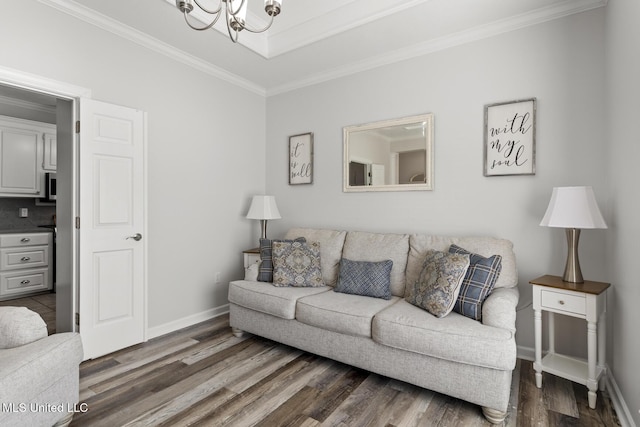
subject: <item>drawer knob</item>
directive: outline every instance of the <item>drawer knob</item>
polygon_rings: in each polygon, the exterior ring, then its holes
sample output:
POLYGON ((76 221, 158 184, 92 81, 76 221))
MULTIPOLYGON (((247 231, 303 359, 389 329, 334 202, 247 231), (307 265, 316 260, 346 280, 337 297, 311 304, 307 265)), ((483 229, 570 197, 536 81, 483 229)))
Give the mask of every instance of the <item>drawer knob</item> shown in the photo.
POLYGON ((26 238, 22 238, 20 241, 24 243, 30 242, 30 240, 32 239, 28 238, 24 237, 26 238))
POLYGON ((22 280, 21 283, 22 285, 26 285, 30 283, 30 280, 22 280))
POLYGON ((26 261, 30 261, 32 259, 29 257, 23 257, 22 256, 21 261, 26 262, 26 261))
POLYGON ((562 300, 560 300, 558 301, 560 305, 564 305, 566 303, 562 300))

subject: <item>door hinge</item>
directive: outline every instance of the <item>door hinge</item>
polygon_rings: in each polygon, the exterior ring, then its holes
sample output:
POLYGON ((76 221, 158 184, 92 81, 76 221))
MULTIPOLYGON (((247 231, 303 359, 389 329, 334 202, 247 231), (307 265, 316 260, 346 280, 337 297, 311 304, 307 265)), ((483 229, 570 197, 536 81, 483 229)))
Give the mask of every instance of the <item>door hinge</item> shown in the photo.
POLYGON ((76 325, 78 325, 79 327, 80 321, 80 317, 79 313, 75 313, 75 321, 76 325))
POLYGON ((80 217, 76 217, 75 220, 75 227, 76 229, 80 229, 80 217))
POLYGON ((76 121, 76 133, 80 133, 80 121, 76 121))

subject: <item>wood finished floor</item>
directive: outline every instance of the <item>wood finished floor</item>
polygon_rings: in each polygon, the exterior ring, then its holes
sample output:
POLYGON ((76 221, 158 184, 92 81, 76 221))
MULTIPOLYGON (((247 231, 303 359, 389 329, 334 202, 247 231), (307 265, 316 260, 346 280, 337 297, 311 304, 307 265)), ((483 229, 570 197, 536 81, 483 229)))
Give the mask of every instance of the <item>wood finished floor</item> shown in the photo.
MULTIPOLYGON (((299 426, 304 427, 327 426, 490 426, 478 406, 307 353, 252 335, 236 338, 231 333, 226 315, 221 317, 82 364, 80 375, 80 401, 87 404, 88 412, 75 414, 72 426, 299 426)), ((607 393, 598 393, 597 410, 588 409, 586 388, 544 373, 543 389, 536 388, 531 361, 519 360, 513 377, 510 415, 505 422, 505 426, 614 426, 619 425, 607 393)))

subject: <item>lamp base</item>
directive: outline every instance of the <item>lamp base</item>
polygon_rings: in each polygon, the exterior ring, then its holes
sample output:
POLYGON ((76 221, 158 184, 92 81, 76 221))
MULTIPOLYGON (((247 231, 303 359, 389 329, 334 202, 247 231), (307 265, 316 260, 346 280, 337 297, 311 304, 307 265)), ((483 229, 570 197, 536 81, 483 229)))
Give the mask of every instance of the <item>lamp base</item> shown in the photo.
POLYGON ((581 271, 578 255, 578 246, 581 229, 567 228, 566 232, 568 251, 567 260, 563 277, 563 281, 573 283, 584 283, 583 277, 581 271))
POLYGON ((266 239, 267 221, 268 220, 262 219, 261 222, 261 237, 262 239, 266 239))

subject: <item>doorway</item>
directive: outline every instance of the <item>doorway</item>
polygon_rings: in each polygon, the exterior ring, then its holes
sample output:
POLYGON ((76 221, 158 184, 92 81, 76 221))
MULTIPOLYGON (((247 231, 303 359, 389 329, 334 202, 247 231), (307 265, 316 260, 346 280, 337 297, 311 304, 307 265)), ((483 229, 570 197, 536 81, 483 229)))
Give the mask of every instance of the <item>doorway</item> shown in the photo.
POLYGON ((147 250, 146 239, 146 166, 145 159, 147 118, 144 111, 91 99, 91 93, 86 89, 13 70, 0 67, 0 85, 22 90, 27 94, 51 96, 55 99, 55 108, 58 162, 56 211, 58 232, 56 272, 56 332, 72 331, 81 333, 85 359, 101 356, 144 341, 146 337, 147 250))
POLYGON ((72 203, 73 147, 73 115, 74 103, 72 99, 12 85, 0 84, 0 115, 20 119, 57 126, 57 160, 58 187, 62 190, 55 204, 32 198, 1 198, 0 205, 11 208, 1 221, 0 227, 10 229, 18 227, 32 228, 41 227, 49 227, 54 235, 51 252, 55 253, 49 279, 52 288, 50 293, 31 294, 4 301, 0 305, 15 305, 24 306, 40 314, 45 321, 49 333, 75 331, 74 315, 76 306, 73 293, 72 250, 73 232, 67 224, 71 222, 74 210, 72 203), (16 206, 25 207, 29 213, 27 218, 18 218, 16 206))

